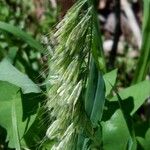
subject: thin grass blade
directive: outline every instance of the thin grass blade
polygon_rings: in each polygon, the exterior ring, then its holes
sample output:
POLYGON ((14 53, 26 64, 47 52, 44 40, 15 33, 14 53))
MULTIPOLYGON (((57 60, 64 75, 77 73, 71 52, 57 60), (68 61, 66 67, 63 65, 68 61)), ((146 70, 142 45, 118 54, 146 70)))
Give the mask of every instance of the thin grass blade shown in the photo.
POLYGON ((20 29, 10 24, 0 21, 0 30, 2 30, 12 34, 17 37, 21 39, 33 48, 34 48, 39 51, 42 52, 43 52, 44 49, 42 45, 31 37, 31 36, 20 29))
POLYGON ((141 55, 138 62, 136 71, 135 76, 133 82, 134 84, 139 82, 145 79, 146 76, 149 70, 150 64, 150 0, 144 0, 144 15, 143 32, 143 38, 141 50, 141 55))

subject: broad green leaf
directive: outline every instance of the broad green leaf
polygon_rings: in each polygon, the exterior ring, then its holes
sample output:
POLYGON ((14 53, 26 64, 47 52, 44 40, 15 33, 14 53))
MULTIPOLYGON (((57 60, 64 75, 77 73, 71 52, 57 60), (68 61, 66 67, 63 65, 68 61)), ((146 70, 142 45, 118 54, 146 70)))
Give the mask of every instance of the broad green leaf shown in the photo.
POLYGON ((17 37, 18 37, 23 40, 23 41, 27 43, 32 47, 39 51, 42 51, 44 49, 40 43, 35 40, 29 35, 18 28, 10 24, 0 21, 0 30, 2 30, 10 33, 17 37))
POLYGON ((4 59, 1 63, 0 61, 0 80, 2 81, 6 81, 15 85, 21 88, 24 94, 25 93, 31 93, 31 92, 35 93, 39 93, 41 92, 40 88, 29 79, 27 75, 25 75, 16 69, 8 60, 4 59))
POLYGON ((11 96, 16 94, 16 89, 19 89, 17 87, 15 88, 11 88, 14 86, 6 85, 5 82, 1 81, 0 82, 0 100, 3 101, 9 101, 11 96))
POLYGON ((119 94, 117 92, 116 95, 117 93, 118 102, 120 109, 125 120, 126 124, 127 127, 130 134, 130 135, 127 146, 126 147, 127 150, 136 150, 137 145, 135 137, 135 133, 133 125, 133 121, 131 115, 130 116, 130 111, 131 110, 127 109, 126 108, 123 101, 122 100, 119 94))
POLYGON ((106 90, 105 96, 108 96, 110 93, 112 89, 116 82, 117 74, 117 69, 113 70, 112 71, 105 74, 104 73, 104 78, 106 90))
MULTIPOLYGON (((144 102, 146 99, 147 98, 150 96, 150 82, 149 80, 145 80, 145 81, 139 83, 123 90, 119 92, 119 94, 122 100, 129 99, 130 99, 131 104, 133 101, 133 105, 134 107, 132 111, 131 110, 131 115, 133 115, 144 102)), ((116 96, 115 96, 111 99, 109 100, 111 101, 118 101, 118 97, 116 96)))
POLYGON ((1 126, 6 129, 7 133, 7 141, 9 141, 9 144, 8 144, 10 148, 15 148, 19 150, 21 141, 25 132, 26 132, 33 122, 35 120, 36 114, 30 116, 30 119, 23 120, 23 112, 21 96, 20 92, 20 88, 6 82, 4 82, 0 81, 0 120, 0 126, 1 126))
MULTIPOLYGON (((102 123, 103 135, 104 150, 111 150, 115 149, 120 150, 124 149, 129 150, 136 150, 137 143, 136 142, 132 119, 130 115, 130 111, 133 109, 129 108, 132 106, 129 102, 131 99, 122 100, 119 94, 117 94, 118 102, 119 103, 110 102, 108 102, 113 104, 113 108, 112 108, 109 106, 107 111, 104 113, 105 115, 109 112, 111 112, 112 116, 106 121, 102 123), (117 105, 116 109, 114 105, 117 105), (114 112, 113 111, 115 110, 113 109, 118 110, 114 112), (114 143, 118 143, 117 145, 114 143), (120 108, 119 110, 117 109, 120 108), (109 129, 110 127, 110 131, 109 129), (122 139, 121 137, 122 135, 122 139), (108 142, 109 141, 111 142, 108 142)), ((107 103, 106 107, 108 105, 107 103)))
MULTIPOLYGON (((12 102, 14 98, 15 99, 17 103, 18 99, 18 97, 16 97, 16 94, 19 90, 20 89, 15 86, 9 84, 3 83, 5 82, 0 82, 0 96, 1 94, 0 101, 0 125, 6 129, 7 133, 7 140, 11 140, 9 142, 9 146, 13 148, 17 147, 18 145, 18 139, 16 135, 17 134, 18 134, 16 130, 13 130, 14 125, 13 123, 13 119, 15 118, 12 118, 13 112, 13 106, 12 102), (7 92, 9 94, 6 94, 7 92), (4 92, 5 94, 3 94, 4 92), (10 100, 11 98, 11 102, 10 100)), ((19 106, 21 106, 20 104, 19 106)))
POLYGON ((126 150, 127 144, 129 140, 130 134, 126 125, 126 123, 121 111, 122 110, 117 110, 108 121, 104 122, 102 122, 102 126, 103 140, 103 149, 106 150, 126 150))
MULTIPOLYGON (((121 110, 117 110, 114 114, 112 111, 112 115, 110 119, 109 120, 102 123, 103 129, 103 134, 104 150, 112 150, 116 149, 119 150, 126 149, 128 144, 130 144, 129 141, 131 142, 133 142, 133 149, 135 149, 136 145, 135 141, 133 140, 131 141, 131 132, 132 132, 129 128, 130 124, 128 124, 126 116, 126 110, 129 115, 131 114, 132 116, 136 111, 143 103, 145 100, 150 94, 150 81, 146 80, 136 85, 130 87, 126 89, 119 92, 119 95, 122 100, 122 107, 124 107, 123 113, 121 110)), ((114 96, 110 101, 110 103, 114 103, 115 105, 114 101, 118 101, 119 99, 119 97, 118 96, 114 96)))

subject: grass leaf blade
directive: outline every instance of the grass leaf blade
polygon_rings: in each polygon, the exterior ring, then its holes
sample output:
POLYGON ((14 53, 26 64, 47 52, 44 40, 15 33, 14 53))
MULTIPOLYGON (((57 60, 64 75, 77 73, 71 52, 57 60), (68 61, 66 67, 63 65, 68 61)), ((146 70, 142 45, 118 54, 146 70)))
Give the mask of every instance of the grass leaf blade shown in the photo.
POLYGON ((17 37, 21 39, 33 48, 37 49, 36 50, 40 51, 44 50, 43 46, 29 35, 23 31, 16 27, 10 24, 0 21, 0 30, 2 30, 12 34, 17 37))

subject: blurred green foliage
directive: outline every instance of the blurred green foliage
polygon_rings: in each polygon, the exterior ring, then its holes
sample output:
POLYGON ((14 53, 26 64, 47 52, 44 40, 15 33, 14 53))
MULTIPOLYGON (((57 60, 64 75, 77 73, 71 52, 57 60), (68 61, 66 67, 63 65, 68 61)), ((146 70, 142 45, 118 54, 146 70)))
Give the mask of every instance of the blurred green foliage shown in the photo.
MULTIPOLYGON (((50 3, 51 2, 47 0, 42 2, 33 0, 28 1, 24 0, 1 0, 0 3, 0 21, 2 21, 8 23, 17 27, 23 30, 31 35, 40 42, 43 35, 47 37, 49 32, 54 24, 56 23, 57 19, 57 10, 52 8, 50 3)), ((30 78, 34 80, 35 82, 35 77, 41 76, 40 75, 38 71, 39 71, 43 64, 42 65, 43 60, 40 52, 30 47, 24 42, 18 38, 14 37, 15 36, 7 32, 0 30, 0 59, 1 59, 7 56, 7 57, 11 57, 12 63, 20 70, 29 74, 30 78), (30 73, 32 72, 33 74, 30 73)), ((45 48, 45 52, 43 51, 44 54, 46 51, 46 46, 45 48)))
MULTIPOLYGON (((24 79, 22 77, 20 78, 24 85, 28 84, 26 79, 34 81, 33 86, 38 86, 35 84, 41 83, 45 80, 46 76, 45 70, 47 69, 47 65, 45 60, 47 60, 46 56, 45 56, 47 52, 45 44, 41 45, 42 38, 47 38, 48 34, 57 20, 57 9, 52 8, 50 1, 47 0, 42 2, 34 0, 0 0, 0 23, 1 21, 0 30, 0 60, 1 62, 4 58, 12 68, 10 70, 15 67, 14 71, 16 71, 11 75, 11 71, 7 72, 6 79, 8 79, 8 75, 13 76, 11 80, 15 79, 18 83, 18 77, 14 73, 21 72, 27 75, 24 79)), ((33 123, 34 128, 30 128, 30 132, 26 132, 28 131, 27 124, 32 124, 34 121, 38 111, 40 104, 45 97, 39 93, 32 94, 32 91, 29 91, 29 94, 23 93, 19 89, 18 85, 14 81, 13 85, 6 82, 0 82, 0 88, 1 92, 0 95, 2 101, 0 109, 0 113, 2 114, 1 119, 3 127, 0 127, 0 149, 10 149, 7 147, 9 138, 9 147, 20 147, 16 140, 17 136, 13 137, 17 132, 12 132, 11 127, 11 120, 7 120, 7 126, 3 124, 7 115, 11 118, 11 104, 16 98, 21 102, 14 101, 17 108, 13 112, 20 115, 17 119, 18 129, 18 135, 21 136, 23 135, 22 131, 25 130, 27 139, 21 141, 22 145, 26 145, 27 142, 34 150, 34 144, 38 144, 45 134, 45 126, 41 127, 41 122, 40 124, 37 117, 36 122, 36 126, 39 125, 38 129, 33 123), (32 141, 30 134, 31 131, 37 133, 35 139, 32 136, 32 141), (5 98, 8 94, 10 104, 8 104, 5 98), (3 110, 6 104, 7 111, 3 110), (4 128, 8 131, 6 141, 6 131, 4 128), (44 130, 38 132, 39 128, 44 130), (25 117, 22 122, 21 117, 25 117), (15 92, 13 94, 12 92, 14 88, 15 92), (7 93, 5 97, 4 91, 6 93, 7 93), (13 88, 7 88, 11 86, 13 88), (24 126, 20 125, 24 123, 24 126)), ((41 115, 40 114, 40 122, 44 116, 41 115)), ((1 75, 4 77, 2 69, 1 67, 1 75)), ((26 91, 30 88, 26 87, 26 91)), ((43 87, 40 88, 44 91, 43 87)))

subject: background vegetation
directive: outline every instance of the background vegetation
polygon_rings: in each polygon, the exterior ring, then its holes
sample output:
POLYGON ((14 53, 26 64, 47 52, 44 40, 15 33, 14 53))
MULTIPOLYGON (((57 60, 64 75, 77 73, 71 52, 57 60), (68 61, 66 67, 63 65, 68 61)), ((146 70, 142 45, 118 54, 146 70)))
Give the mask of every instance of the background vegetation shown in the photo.
MULTIPOLYGON (((59 1, 55 4, 55 0, 32 0, 28 1, 24 0, 0 0, 0 149, 32 149, 40 149, 47 150, 56 142, 45 137, 47 130, 52 121, 49 116, 49 112, 45 106, 48 97, 47 92, 50 86, 48 81, 49 73, 49 63, 53 55, 56 41, 52 38, 55 25, 61 20, 68 10, 75 2, 71 1, 59 1)), ((150 150, 150 106, 149 102, 150 90, 149 74, 150 58, 150 46, 149 42, 150 38, 150 0, 138 1, 101 0, 97 6, 99 22, 98 23, 102 26, 98 35, 102 39, 104 50, 104 56, 106 64, 106 71, 102 76, 105 82, 106 89, 105 93, 105 106, 102 113, 97 115, 103 115, 101 121, 102 135, 94 129, 96 131, 94 135, 95 138, 91 140, 94 144, 98 141, 98 147, 100 143, 104 150, 142 149, 146 150, 150 150)), ((88 73, 83 72, 84 76, 88 76, 88 73)), ((93 86, 98 83, 92 83, 93 86)), ((84 148, 80 146, 79 150, 84 148)))

